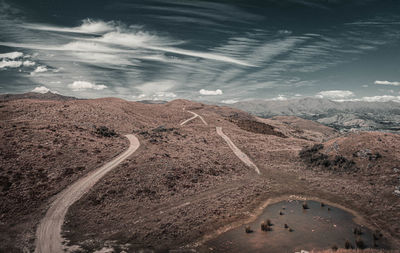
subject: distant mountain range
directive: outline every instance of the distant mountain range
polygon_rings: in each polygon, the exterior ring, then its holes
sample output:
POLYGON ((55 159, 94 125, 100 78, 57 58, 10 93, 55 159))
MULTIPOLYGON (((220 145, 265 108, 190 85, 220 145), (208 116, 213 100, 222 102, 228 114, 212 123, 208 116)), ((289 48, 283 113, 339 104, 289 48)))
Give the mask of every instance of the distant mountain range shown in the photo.
POLYGON ((257 100, 240 102, 229 105, 231 107, 243 110, 258 116, 265 118, 284 115, 287 116, 297 116, 306 119, 312 120, 337 129, 342 131, 361 130, 400 131, 400 103, 392 102, 367 102, 355 101, 337 102, 326 99, 312 98, 303 98, 301 99, 293 99, 281 101, 273 101, 257 100))
POLYGON ((67 96, 62 95, 55 93, 50 92, 44 93, 30 92, 26 92, 28 93, 16 94, 0 94, 0 101, 8 101, 20 99, 29 99, 48 100, 66 101, 69 100, 77 100, 78 98, 67 96))

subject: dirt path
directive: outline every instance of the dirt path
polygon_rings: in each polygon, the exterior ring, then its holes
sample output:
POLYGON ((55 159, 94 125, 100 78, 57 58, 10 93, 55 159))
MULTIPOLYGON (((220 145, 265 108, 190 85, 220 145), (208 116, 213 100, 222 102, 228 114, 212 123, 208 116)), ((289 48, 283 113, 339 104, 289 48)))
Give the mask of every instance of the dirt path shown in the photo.
POLYGON ((126 136, 130 142, 130 145, 128 149, 120 155, 111 161, 80 179, 58 194, 48 210, 45 216, 41 221, 36 232, 36 246, 35 253, 59 253, 64 252, 63 241, 61 234, 61 231, 65 216, 69 207, 91 189, 104 175, 110 171, 135 152, 140 146, 139 140, 134 135, 130 134, 126 136))
POLYGON ((248 156, 244 153, 231 141, 229 137, 225 135, 222 131, 222 127, 216 127, 217 134, 221 136, 226 142, 231 149, 237 157, 249 167, 254 169, 258 174, 261 174, 260 171, 256 165, 252 162, 248 156))
POLYGON ((194 116, 186 120, 179 124, 181 125, 181 126, 198 117, 199 118, 200 118, 202 122, 206 125, 208 125, 206 121, 205 121, 203 117, 196 113, 191 111, 186 111, 188 112, 194 115, 194 116))

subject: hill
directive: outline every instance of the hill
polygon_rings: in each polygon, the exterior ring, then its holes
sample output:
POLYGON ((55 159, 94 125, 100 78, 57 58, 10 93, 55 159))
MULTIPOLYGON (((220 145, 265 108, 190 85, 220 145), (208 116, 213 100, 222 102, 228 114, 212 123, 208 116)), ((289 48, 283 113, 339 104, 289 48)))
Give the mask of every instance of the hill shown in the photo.
POLYGON ((398 185, 397 177, 400 160, 396 148, 400 143, 400 137, 395 134, 370 132, 340 135, 336 130, 308 120, 292 117, 259 118, 237 109, 208 105, 185 100, 177 100, 162 104, 147 104, 112 98, 81 100, 55 100, 15 99, 0 102, 0 133, 2 140, 0 147, 0 242, 0 252, 20 252, 24 249, 33 250, 36 228, 55 195, 70 184, 111 159, 128 147, 128 142, 123 136, 131 132, 138 137, 141 145, 138 151, 109 173, 68 210, 63 235, 71 245, 79 245, 82 252, 91 252, 105 247, 123 250, 129 252, 144 248, 162 251, 181 247, 205 238, 223 226, 248 219, 267 199, 280 196, 297 195, 323 198, 355 210, 377 227, 396 245, 400 238, 399 214, 400 198, 393 193, 398 185), (357 169, 348 169, 340 164, 328 167, 310 162, 302 153, 316 155, 307 151, 311 146, 322 143, 323 147, 316 151, 325 154, 324 159, 334 162, 338 154, 353 162, 357 169), (222 127, 223 132, 261 170, 259 174, 240 160, 216 131, 216 127, 222 127))
POLYGON ((0 94, 0 101, 7 101, 21 99, 27 99, 46 100, 52 100, 63 101, 70 100, 74 100, 78 99, 74 97, 65 96, 55 93, 53 93, 49 91, 50 92, 44 93, 31 92, 19 94, 0 94))

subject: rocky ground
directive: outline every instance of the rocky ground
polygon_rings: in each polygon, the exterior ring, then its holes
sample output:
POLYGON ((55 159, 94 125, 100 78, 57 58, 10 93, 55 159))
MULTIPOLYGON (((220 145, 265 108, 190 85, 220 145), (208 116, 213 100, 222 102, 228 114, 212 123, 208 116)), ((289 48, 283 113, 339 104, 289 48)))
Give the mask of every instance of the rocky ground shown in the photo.
POLYGON ((398 246, 400 235, 399 225, 400 199, 394 192, 398 185, 400 158, 396 148, 400 143, 399 135, 379 133, 357 133, 341 136, 334 130, 316 123, 294 117, 277 117, 270 119, 259 119, 238 110, 179 100, 164 104, 145 104, 110 98, 107 99, 51 101, 35 100, 13 100, 0 102, 1 132, 2 137, 0 173, 1 183, 0 252, 19 252, 24 248, 33 249, 35 226, 44 213, 52 196, 76 179, 121 152, 128 144, 121 135, 134 132, 139 138, 142 146, 134 155, 96 184, 92 191, 73 205, 68 213, 63 233, 71 245, 80 245, 81 251, 88 252, 106 247, 127 251, 148 248, 160 251, 192 246, 224 226, 246 220, 263 203, 270 198, 285 195, 298 195, 322 198, 345 206, 358 212, 373 226, 381 230, 398 246), (215 126, 221 126, 228 137, 258 165, 261 175, 246 167, 215 132, 215 126), (193 116, 185 110, 196 112, 209 123, 206 127, 198 117, 181 127, 179 123, 193 116), (119 135, 109 137, 99 130, 100 125, 114 131, 119 135), (323 143, 314 150, 311 147, 323 143))

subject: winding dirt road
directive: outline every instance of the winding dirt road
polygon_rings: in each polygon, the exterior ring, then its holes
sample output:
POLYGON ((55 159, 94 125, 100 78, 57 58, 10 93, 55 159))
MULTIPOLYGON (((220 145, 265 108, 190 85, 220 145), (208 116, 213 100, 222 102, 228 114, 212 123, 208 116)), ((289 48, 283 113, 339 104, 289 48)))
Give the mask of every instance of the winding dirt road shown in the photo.
POLYGON ((260 171, 256 165, 252 162, 248 156, 244 153, 231 141, 229 137, 225 135, 222 131, 222 127, 216 127, 217 134, 221 136, 226 142, 231 149, 238 158, 249 167, 254 169, 258 174, 261 174, 260 171))
POLYGON ((48 210, 45 216, 41 221, 36 232, 36 246, 35 253, 59 253, 64 252, 63 241, 61 234, 61 231, 65 216, 69 207, 86 193, 106 174, 135 152, 139 148, 140 143, 136 136, 130 134, 126 135, 130 143, 130 145, 128 149, 120 155, 111 161, 80 179, 58 194, 48 210))
POLYGON ((194 116, 184 121, 180 124, 181 126, 198 117, 199 118, 200 118, 202 122, 206 125, 208 125, 206 121, 205 121, 203 117, 196 113, 191 111, 186 111, 188 112, 194 115, 194 116))

